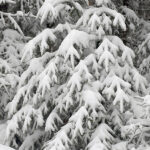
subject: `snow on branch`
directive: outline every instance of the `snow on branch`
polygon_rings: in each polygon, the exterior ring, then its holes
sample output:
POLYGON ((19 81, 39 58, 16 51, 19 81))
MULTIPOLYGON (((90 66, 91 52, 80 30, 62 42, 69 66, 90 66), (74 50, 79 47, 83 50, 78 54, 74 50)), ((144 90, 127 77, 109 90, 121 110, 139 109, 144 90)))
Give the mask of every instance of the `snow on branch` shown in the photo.
POLYGON ((74 7, 79 13, 80 15, 83 10, 82 9, 82 8, 79 3, 75 2, 72 0, 54 0, 56 1, 50 0, 46 0, 42 6, 39 10, 37 15, 38 16, 36 17, 41 19, 41 24, 44 23, 47 18, 49 18, 49 20, 51 23, 55 21, 53 20, 56 20, 63 9, 65 9, 66 6, 67 5, 71 5, 71 7, 74 7), (65 4, 66 4, 66 5, 62 5, 65 4))
POLYGON ((110 71, 109 70, 109 65, 110 63, 115 64, 116 60, 115 62, 115 58, 117 55, 118 50, 117 46, 116 46, 112 43, 106 38, 104 38, 103 42, 102 42, 95 52, 97 56, 98 62, 100 65, 105 67, 106 72, 110 71))
POLYGON ((99 58, 102 54, 104 51, 110 51, 113 55, 115 58, 117 56, 118 48, 115 44, 114 44, 108 39, 106 38, 108 37, 104 37, 103 41, 102 42, 95 52, 96 52, 96 53, 98 57, 99 58))
MULTIPOLYGON (((113 26, 118 27, 116 26, 120 26, 122 28, 120 29, 126 30, 126 27, 125 20, 124 16, 119 13, 115 10, 113 10, 104 6, 103 7, 97 8, 90 8, 84 12, 82 16, 78 21, 76 24, 77 27, 82 26, 84 27, 87 26, 88 22, 89 22, 90 18, 93 14, 95 14, 99 17, 103 15, 101 14, 104 14, 105 12, 105 14, 113 17, 114 18, 113 22, 113 26)), ((107 19, 107 22, 110 22, 110 20, 108 21, 107 19)), ((95 16, 94 18, 96 19, 95 16)))
POLYGON ((132 51, 129 47, 125 46, 122 56, 122 60, 125 61, 126 59, 126 63, 127 61, 129 65, 133 66, 133 58, 135 58, 135 53, 134 55, 133 49, 132 51))
POLYGON ((38 19, 40 16, 41 20, 41 24, 46 20, 48 16, 50 17, 52 21, 56 19, 58 15, 55 9, 50 1, 46 0, 42 6, 39 10, 37 16, 38 19))
POLYGON ((11 4, 15 4, 16 2, 12 0, 0 0, 0 5, 3 4, 7 3, 11 4))
POLYGON ((83 124, 84 120, 84 118, 87 118, 88 114, 88 113, 85 107, 83 106, 81 107, 80 107, 78 111, 73 114, 69 120, 69 122, 72 122, 73 123, 73 127, 74 129, 72 135, 73 140, 74 138, 80 135, 82 136, 84 132, 83 124))
POLYGON ((63 122, 59 116, 58 116, 57 112, 53 111, 54 112, 51 112, 46 121, 46 123, 45 130, 51 132, 49 133, 56 131, 57 129, 57 124, 59 123, 63 124, 63 122))
POLYGON ((99 6, 104 6, 102 5, 108 6, 112 4, 111 1, 112 0, 95 0, 98 7, 99 6))
POLYGON ((128 103, 130 102, 129 97, 120 87, 116 92, 116 96, 113 103, 115 106, 119 101, 120 105, 120 111, 123 112, 124 106, 124 101, 128 103))
POLYGON ((100 118, 100 114, 98 113, 102 113, 106 112, 106 111, 102 104, 100 103, 105 99, 100 95, 101 94, 97 92, 99 91, 95 91, 91 89, 87 89, 83 91, 81 95, 82 97, 83 104, 88 111, 90 117, 92 117, 92 121, 95 122, 97 118, 100 118))
POLYGON ((3 150, 16 150, 12 148, 5 145, 0 144, 0 149, 3 150))
POLYGON ((89 70, 85 62, 85 60, 80 60, 79 64, 76 66, 75 71, 77 71, 79 73, 83 80, 82 79, 83 82, 87 81, 90 82, 92 78, 92 76, 89 72, 89 70))
POLYGON ((75 65, 75 58, 79 59, 80 57, 79 53, 77 51, 74 47, 75 46, 71 46, 68 50, 66 55, 65 58, 65 62, 69 59, 70 59, 72 66, 73 69, 75 65))
POLYGON ((66 37, 62 42, 60 46, 59 45, 58 54, 59 56, 63 56, 64 57, 69 49, 70 48, 76 44, 77 46, 85 48, 89 46, 89 41, 95 38, 95 36, 89 34, 83 31, 81 31, 73 29, 66 37))
POLYGON ((90 141, 91 142, 87 145, 86 149, 89 150, 98 150, 100 148, 103 150, 107 150, 111 148, 111 144, 114 140, 114 137, 112 136, 114 133, 112 129, 106 124, 105 123, 101 123, 96 129, 92 135, 90 141))
POLYGON ((103 88, 104 88, 102 93, 106 95, 108 99, 113 98, 111 97, 115 97, 113 104, 116 105, 117 102, 121 103, 120 104, 120 110, 122 113, 124 109, 123 104, 124 106, 124 101, 128 103, 130 102, 129 99, 128 93, 130 92, 131 85, 127 82, 126 82, 120 78, 115 75, 113 76, 106 76, 108 77, 104 80, 103 84, 103 88))
POLYGON ((121 9, 122 11, 125 15, 128 20, 134 23, 138 23, 139 19, 139 18, 134 11, 129 8, 125 6, 121 6, 121 9))
POLYGON ((97 14, 93 14, 88 23, 88 25, 91 29, 91 31, 95 31, 98 26, 100 26, 101 22, 99 21, 101 21, 99 17, 98 18, 97 14))
POLYGON ((56 38, 56 37, 51 30, 52 29, 45 29, 44 31, 31 40, 25 45, 24 49, 24 53, 22 59, 23 62, 24 60, 28 55, 29 54, 30 54, 30 58, 34 57, 33 56, 34 51, 35 51, 37 46, 39 45, 40 47, 41 56, 43 54, 45 50, 49 48, 49 45, 47 44, 48 40, 53 41, 51 42, 55 42, 56 38))
POLYGON ((53 139, 49 140, 51 141, 46 142, 44 146, 44 150, 50 150, 48 149, 59 150, 64 150, 69 149, 71 144, 71 140, 68 135, 69 135, 70 131, 72 127, 72 123, 68 123, 60 129, 56 134, 53 139))
POLYGON ((5 21, 4 16, 7 17, 8 17, 8 18, 12 24, 13 24, 15 29, 19 31, 21 35, 24 35, 20 27, 13 17, 15 15, 10 14, 12 13, 7 13, 0 11, 1 16, 0 16, 3 24, 5 25, 6 24, 5 21))
POLYGON ((36 130, 35 130, 33 134, 27 136, 26 138, 20 147, 19 150, 24 150, 29 149, 34 150, 35 148, 35 146, 34 146, 37 141, 45 134, 44 131, 36 130))
POLYGON ((13 100, 9 103, 8 104, 6 108, 6 110, 8 113, 8 117, 11 117, 17 110, 19 103, 21 103, 21 100, 23 104, 25 104, 31 100, 31 94, 30 96, 31 90, 33 90, 35 84, 36 78, 35 74, 34 77, 33 75, 27 85, 23 86, 18 89, 18 93, 14 96, 13 100))
POLYGON ((114 89, 115 91, 115 88, 119 89, 117 88, 122 88, 126 90, 126 91, 130 90, 128 89, 132 87, 131 86, 130 83, 129 83, 125 81, 119 77, 115 75, 111 76, 108 75, 106 79, 105 79, 103 83, 105 87, 110 87, 114 89))
POLYGON ((24 133, 26 133, 30 125, 31 126, 32 126, 31 128, 36 128, 34 127, 38 126, 42 126, 44 122, 43 121, 43 117, 41 113, 38 110, 34 109, 31 105, 27 105, 23 107, 12 117, 13 118, 9 121, 9 125, 8 123, 6 134, 8 140, 9 138, 10 137, 12 133, 18 133, 19 127, 19 122, 22 122, 22 118, 24 120, 22 125, 21 128, 24 133), (32 118, 36 119, 35 120, 35 124, 36 126, 32 125, 32 118))
POLYGON ((41 94, 43 98, 46 92, 46 90, 50 90, 50 87, 55 83, 57 83, 57 79, 56 72, 57 74, 57 69, 55 61, 52 60, 54 59, 52 59, 44 70, 44 71, 40 73, 37 79, 38 82, 39 80, 39 84, 37 90, 40 94, 41 92, 41 94))
POLYGON ((115 126, 114 131, 120 130, 120 129, 123 125, 123 119, 121 114, 119 110, 114 106, 113 108, 114 108, 112 113, 111 114, 110 120, 112 121, 115 126))
POLYGON ((35 58, 31 60, 28 68, 22 75, 21 78, 19 85, 19 87, 20 87, 26 83, 27 79, 29 80, 32 76, 33 75, 38 75, 40 73, 44 70, 44 63, 43 65, 41 59, 37 58, 35 58))
POLYGON ((82 83, 81 85, 82 80, 78 72, 76 73, 74 73, 70 79, 67 85, 68 89, 71 89, 69 90, 71 94, 72 93, 73 93, 76 88, 79 92, 81 89, 82 83))
POLYGON ((8 62, 0 58, 0 72, 6 73, 10 73, 12 70, 8 63, 6 63, 8 62))
POLYGON ((24 35, 21 29, 17 23, 11 15, 9 13, 8 17, 13 25, 14 25, 14 28, 18 30, 22 35, 24 35))
POLYGON ((133 69, 132 72, 133 79, 134 83, 133 82, 134 85, 133 86, 135 90, 135 91, 145 93, 146 92, 147 82, 145 78, 135 69, 133 69))
POLYGON ((90 82, 93 77, 89 72, 88 67, 87 69, 87 65, 86 65, 84 60, 81 60, 77 66, 76 67, 75 66, 74 73, 69 80, 67 84, 68 90, 69 88, 69 93, 72 94, 75 90, 76 92, 76 88, 79 92, 81 90, 83 83, 88 83, 86 82, 90 83, 90 82))
MULTIPOLYGON (((122 141, 124 142, 120 142, 116 144, 112 145, 112 150, 117 150, 122 149, 123 150, 127 150, 127 148, 128 142, 126 141, 122 141)), ((132 149, 134 150, 134 148, 132 149)))
POLYGON ((92 72, 94 72, 93 77, 94 75, 97 79, 98 78, 100 74, 99 71, 100 67, 96 59, 96 55, 92 54, 88 55, 84 60, 86 65, 89 67, 91 66, 92 68, 92 72))
POLYGON ((140 53, 145 56, 146 56, 147 52, 149 52, 150 48, 150 33, 147 34, 145 39, 139 47, 139 49, 138 53, 140 53))

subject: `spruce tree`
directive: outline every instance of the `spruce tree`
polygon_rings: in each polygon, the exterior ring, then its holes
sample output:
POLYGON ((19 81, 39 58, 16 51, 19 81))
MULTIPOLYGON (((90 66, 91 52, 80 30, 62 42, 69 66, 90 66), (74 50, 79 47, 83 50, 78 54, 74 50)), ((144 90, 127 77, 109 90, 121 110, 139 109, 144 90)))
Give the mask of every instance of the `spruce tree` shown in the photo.
POLYGON ((149 55, 150 51, 150 34, 148 34, 145 36, 145 40, 142 40, 144 41, 140 44, 142 45, 139 45, 139 52, 138 50, 139 57, 142 59, 139 59, 139 63, 140 63, 139 69, 143 75, 145 75, 149 81, 149 73, 150 73, 149 71, 150 59, 149 55))
POLYGON ((48 27, 38 34, 25 45, 22 62, 27 62, 28 68, 22 74, 19 81, 16 94, 6 108, 9 120, 7 130, 7 144, 20 150, 36 150, 40 149, 47 150, 75 150, 79 149, 92 150, 107 150, 111 149, 115 150, 122 149, 127 150, 129 147, 135 149, 138 142, 129 133, 131 125, 132 116, 130 115, 132 112, 131 106, 134 96, 141 95, 146 93, 147 84, 146 80, 138 71, 134 66, 133 60, 135 55, 132 49, 125 45, 118 35, 122 31, 126 31, 125 17, 117 11, 117 8, 111 0, 97 0, 93 3, 87 0, 45 0, 42 5, 37 14, 37 19, 40 19, 41 24, 48 27))
POLYGON ((17 11, 14 13, 12 8, 16 6, 17 5, 15 1, 11 0, 1 0, 0 3, 0 34, 1 32, 0 41, 0 93, 1 97, 0 104, 0 119, 6 119, 5 108, 7 104, 11 101, 16 93, 16 87, 19 82, 19 77, 22 73, 23 69, 22 67, 23 65, 21 64, 22 50, 24 46, 25 39, 27 38, 23 37, 24 34, 19 25, 20 16, 22 18, 21 11, 17 11))
POLYGON ((23 70, 23 64, 21 64, 21 59, 22 53, 21 49, 23 49, 24 45, 23 39, 22 35, 17 32, 17 31, 11 29, 7 29, 2 32, 3 39, 1 40, 0 47, 0 93, 1 97, 0 104, 0 118, 2 119, 7 118, 5 114, 5 108, 8 103, 9 102, 11 101, 16 93, 16 87, 19 82, 20 75, 22 74, 23 70))

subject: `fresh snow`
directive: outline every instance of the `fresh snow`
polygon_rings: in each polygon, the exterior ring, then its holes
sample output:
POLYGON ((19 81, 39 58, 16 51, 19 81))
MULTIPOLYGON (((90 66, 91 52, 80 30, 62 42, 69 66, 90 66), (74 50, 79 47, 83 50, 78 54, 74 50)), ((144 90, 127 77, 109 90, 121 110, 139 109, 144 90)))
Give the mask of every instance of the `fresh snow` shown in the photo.
POLYGON ((0 122, 0 150, 14 150, 2 144, 6 144, 19 150, 33 150, 37 149, 50 150, 83 150, 128 150, 148 150, 150 124, 150 86, 147 80, 150 74, 149 70, 150 66, 150 41, 149 24, 137 17, 133 10, 123 6, 117 12, 119 2, 116 4, 109 0, 36 0, 36 4, 31 0, 26 2, 22 0, 20 2, 11 0, 0 0, 0 8, 8 4, 8 10, 0 12, 1 24, 0 49, 0 93, 1 97, 0 106, 0 119, 7 120, 0 122), (137 34, 138 26, 143 24, 145 29, 141 29, 137 34), (9 29, 11 26, 16 30, 9 29), (123 36, 126 32, 127 36, 123 36))
POLYGON ((0 144, 0 150, 16 150, 14 149, 4 145, 0 144))

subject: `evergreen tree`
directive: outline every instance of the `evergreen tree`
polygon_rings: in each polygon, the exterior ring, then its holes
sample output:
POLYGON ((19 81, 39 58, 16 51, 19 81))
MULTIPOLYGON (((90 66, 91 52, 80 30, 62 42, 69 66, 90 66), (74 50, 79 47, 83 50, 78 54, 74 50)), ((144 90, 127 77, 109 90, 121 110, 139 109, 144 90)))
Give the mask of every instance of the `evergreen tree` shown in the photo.
POLYGON ((139 54, 139 58, 140 57, 142 58, 140 59, 139 60, 140 65, 139 68, 142 74, 144 74, 147 78, 149 81, 149 75, 150 71, 149 73, 150 58, 149 56, 150 50, 150 34, 147 34, 146 38, 145 39, 139 47, 139 52, 138 50, 139 54))
POLYGON ((21 50, 24 46, 23 38, 21 34, 20 34, 16 31, 11 29, 7 29, 3 31, 3 39, 1 40, 0 47, 0 87, 0 93, 1 97, 0 106, 0 112, 1 119, 4 119, 6 117, 5 114, 4 110, 6 106, 13 98, 16 93, 16 87, 19 82, 20 75, 23 71, 23 64, 22 66, 21 61, 22 52, 21 50))
POLYGON ((0 3, 0 34, 1 32, 0 41, 0 85, 1 83, 0 90, 1 99, 0 104, 0 118, 2 119, 6 118, 6 116, 4 110, 8 102, 13 98, 16 93, 16 87, 19 81, 19 77, 23 70, 21 62, 22 53, 22 49, 24 46, 24 40, 27 39, 23 37, 24 34, 19 25, 19 21, 22 16, 23 18, 23 14, 20 10, 14 13, 12 8, 16 6, 17 5, 15 1, 11 0, 1 0, 0 3), (14 29, 18 30, 18 32, 14 30, 14 29))
MULTIPOLYGON (((135 149, 138 142, 134 137, 136 132, 132 132, 140 125, 135 124, 133 129, 133 118, 131 106, 134 96, 139 95, 146 94, 147 83, 146 79, 142 76, 134 66, 133 60, 135 55, 132 49, 125 45, 118 35, 121 31, 126 31, 125 17, 117 11, 116 5, 110 0, 96 0, 92 3, 87 0, 46 0, 43 2, 38 0, 36 7, 38 11, 37 16, 41 23, 46 28, 27 43, 23 49, 24 53, 22 58, 22 62, 29 62, 27 69, 23 71, 17 86, 17 91, 11 102, 9 102, 6 108, 9 119, 7 129, 7 144, 20 150, 36 150, 40 149, 47 150, 51 149, 56 150, 75 150, 79 149, 92 150, 99 150, 97 149, 107 150, 111 149, 116 150, 121 149, 126 150, 129 148, 135 149)), ((21 7, 23 12, 25 10, 22 4, 21 7)))

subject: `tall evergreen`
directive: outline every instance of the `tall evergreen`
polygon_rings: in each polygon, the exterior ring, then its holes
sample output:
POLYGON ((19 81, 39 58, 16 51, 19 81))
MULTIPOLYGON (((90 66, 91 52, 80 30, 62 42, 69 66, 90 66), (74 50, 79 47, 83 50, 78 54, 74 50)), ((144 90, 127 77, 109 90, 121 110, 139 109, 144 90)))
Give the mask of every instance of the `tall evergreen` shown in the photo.
POLYGON ((7 130, 7 142, 12 146, 21 150, 36 150, 40 149, 49 150, 75 150, 79 149, 94 150, 105 150, 121 148, 126 149, 130 147, 134 148, 137 143, 132 140, 127 131, 129 129, 128 124, 132 118, 132 103, 134 96, 141 95, 146 93, 147 84, 146 80, 138 71, 134 66, 133 61, 135 55, 132 49, 125 45, 118 35, 123 31, 127 30, 124 16, 118 12, 116 6, 109 0, 97 0, 93 3, 86 0, 45 0, 38 11, 37 16, 40 20, 41 24, 46 28, 27 43, 24 48, 24 53, 22 58, 22 62, 29 61, 28 68, 22 74, 19 81, 16 94, 12 100, 6 107, 9 119, 7 130))

